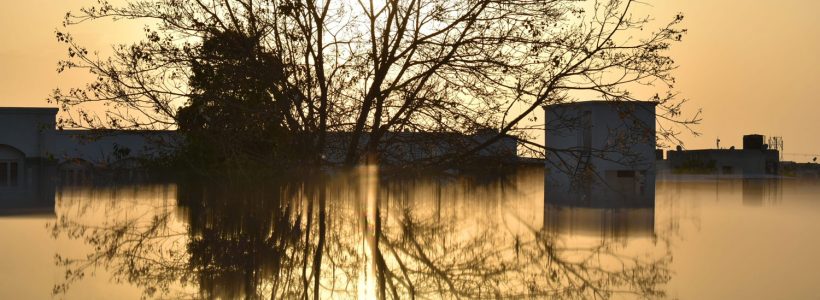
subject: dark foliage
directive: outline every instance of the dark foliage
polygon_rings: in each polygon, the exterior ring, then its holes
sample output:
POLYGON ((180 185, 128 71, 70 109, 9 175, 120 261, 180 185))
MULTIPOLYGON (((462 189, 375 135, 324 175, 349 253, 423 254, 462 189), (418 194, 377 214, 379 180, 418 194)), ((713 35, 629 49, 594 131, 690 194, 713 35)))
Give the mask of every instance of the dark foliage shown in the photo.
POLYGON ((237 166, 264 164, 279 166, 285 161, 295 162, 304 158, 305 151, 297 151, 297 138, 288 130, 286 116, 291 106, 292 96, 279 85, 286 78, 280 57, 261 46, 258 37, 235 31, 217 32, 208 35, 191 60, 191 74, 189 84, 192 92, 187 105, 180 108, 177 117, 180 130, 187 138, 183 157, 195 165, 206 168, 219 167, 224 165, 237 166))

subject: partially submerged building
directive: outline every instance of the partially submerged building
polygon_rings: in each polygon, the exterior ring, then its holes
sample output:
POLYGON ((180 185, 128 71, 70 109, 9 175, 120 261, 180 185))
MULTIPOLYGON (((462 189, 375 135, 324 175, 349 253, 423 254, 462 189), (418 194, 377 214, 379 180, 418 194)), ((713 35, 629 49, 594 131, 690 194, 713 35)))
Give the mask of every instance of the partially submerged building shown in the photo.
POLYGON ((700 174, 733 175, 749 177, 778 175, 780 159, 780 152, 775 149, 770 149, 768 145, 764 143, 765 137, 757 133, 743 136, 743 149, 714 149, 686 150, 680 149, 667 151, 668 166, 672 174, 700 174))
POLYGON ((38 201, 54 201, 54 183, 58 178, 66 182, 80 182, 87 181, 93 173, 102 170, 120 170, 131 171, 138 166, 137 158, 158 154, 159 149, 153 141, 162 140, 169 141, 175 137, 175 133, 168 131, 115 131, 103 133, 81 130, 56 130, 56 108, 23 108, 8 107, 0 109, 0 201, 3 207, 29 206, 38 201))
POLYGON ((547 205, 553 205, 602 208, 635 207, 654 207, 655 150, 656 146, 655 132, 656 128, 655 102, 629 101, 587 101, 546 106, 546 127, 545 131, 546 149, 546 159, 545 194, 547 205))

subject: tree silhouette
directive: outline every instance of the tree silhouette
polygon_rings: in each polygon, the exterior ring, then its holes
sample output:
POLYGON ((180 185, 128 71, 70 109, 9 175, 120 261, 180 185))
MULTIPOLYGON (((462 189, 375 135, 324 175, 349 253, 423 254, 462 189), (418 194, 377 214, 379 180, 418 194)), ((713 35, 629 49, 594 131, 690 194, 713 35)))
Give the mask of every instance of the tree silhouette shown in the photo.
MULTIPOLYGON (((149 22, 144 40, 115 47, 111 57, 100 57, 82 46, 67 30, 58 31, 57 39, 68 46, 69 56, 58 69, 84 68, 96 75, 96 80, 83 88, 55 91, 51 98, 66 111, 60 126, 94 128, 208 128, 197 113, 224 113, 225 127, 266 129, 256 142, 250 137, 239 143, 253 153, 268 146, 280 152, 293 140, 279 140, 279 130, 304 142, 301 154, 321 161, 321 152, 330 144, 341 144, 341 156, 351 165, 369 156, 377 156, 395 142, 393 132, 448 132, 472 134, 490 128, 496 132, 493 136, 427 163, 435 165, 472 155, 509 134, 530 143, 542 125, 531 126, 537 107, 592 97, 615 101, 651 100, 659 102, 659 118, 686 127, 699 119, 681 117, 681 104, 673 90, 675 62, 664 52, 686 32, 678 27, 681 16, 651 32, 649 18, 634 17, 635 0, 609 0, 586 4, 571 0, 533 1, 486 0, 472 1, 422 0, 354 1, 231 0, 227 1, 153 1, 131 0, 120 6, 104 2, 66 15, 65 26, 103 19, 137 19, 149 22), (639 95, 631 91, 639 85, 656 87, 656 95, 639 95), (109 103, 109 110, 96 113, 88 106, 100 102, 109 103), (346 132, 346 139, 330 141, 333 133, 346 132), (245 108, 233 107, 235 103, 247 104, 245 108)), ((661 138, 674 140, 678 130, 664 126, 658 134, 661 138)))
POLYGON ((218 31, 206 36, 201 46, 193 50, 199 52, 192 56, 190 81, 191 94, 187 104, 177 112, 179 130, 187 135, 187 147, 183 157, 198 160, 191 163, 207 167, 219 164, 240 165, 247 162, 273 164, 287 160, 300 161, 295 155, 305 152, 298 150, 295 135, 289 134, 295 121, 287 118, 293 97, 286 88, 281 86, 285 76, 281 59, 274 54, 265 50, 258 36, 249 36, 242 32, 230 31, 218 31))

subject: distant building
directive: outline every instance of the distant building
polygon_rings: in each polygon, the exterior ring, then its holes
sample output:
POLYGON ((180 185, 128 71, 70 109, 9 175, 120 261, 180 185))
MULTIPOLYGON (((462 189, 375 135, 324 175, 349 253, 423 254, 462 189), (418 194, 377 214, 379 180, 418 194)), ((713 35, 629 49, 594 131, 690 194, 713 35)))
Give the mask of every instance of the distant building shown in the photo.
POLYGON ((588 101, 545 106, 546 122, 545 136, 547 152, 546 159, 545 195, 548 204, 567 205, 598 208, 637 207, 653 207, 656 147, 655 131, 656 127, 655 102, 629 101, 588 101))
POLYGON ((757 134, 752 134, 743 136, 743 149, 718 149, 684 150, 680 149, 667 152, 668 166, 672 174, 702 174, 735 175, 746 177, 778 175, 779 165, 779 151, 771 149, 764 142, 764 136, 757 134))
POLYGON ((801 178, 810 178, 815 179, 820 178, 820 164, 816 163, 800 163, 788 161, 781 161, 780 164, 779 174, 785 176, 801 178))

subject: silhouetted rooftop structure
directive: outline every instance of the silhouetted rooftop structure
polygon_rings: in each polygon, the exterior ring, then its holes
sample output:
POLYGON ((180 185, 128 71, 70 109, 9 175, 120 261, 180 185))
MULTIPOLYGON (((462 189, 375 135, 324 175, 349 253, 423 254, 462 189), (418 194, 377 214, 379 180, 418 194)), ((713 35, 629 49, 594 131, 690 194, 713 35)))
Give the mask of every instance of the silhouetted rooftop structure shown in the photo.
POLYGON ((743 136, 743 149, 715 149, 681 150, 667 151, 667 159, 672 173, 681 174, 703 174, 734 175, 746 177, 778 175, 779 165, 779 151, 771 149, 764 142, 764 135, 752 134, 743 136))

